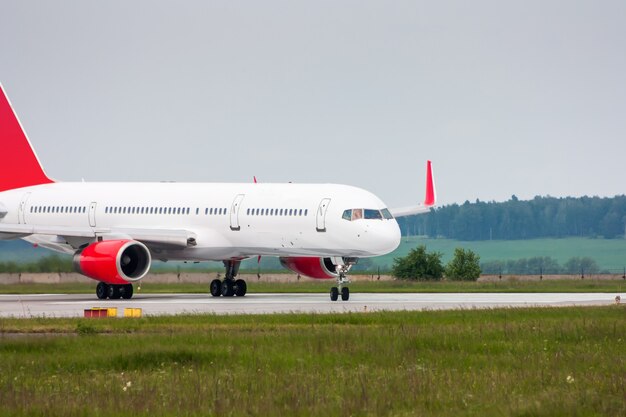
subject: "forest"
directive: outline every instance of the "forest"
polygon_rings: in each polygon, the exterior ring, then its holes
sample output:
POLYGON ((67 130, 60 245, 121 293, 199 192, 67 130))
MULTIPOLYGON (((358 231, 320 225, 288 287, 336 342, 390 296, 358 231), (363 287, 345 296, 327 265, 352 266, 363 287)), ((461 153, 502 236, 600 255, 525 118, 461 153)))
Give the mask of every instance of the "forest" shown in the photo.
POLYGON ((561 198, 537 196, 531 200, 521 201, 514 194, 507 202, 485 202, 477 200, 473 203, 467 201, 461 205, 457 204, 448 205, 433 209, 429 213, 398 219, 403 235, 414 236, 414 235, 470 241, 487 240, 510 240, 546 238, 584 237, 614 239, 626 237, 626 196, 622 195, 608 198, 592 197, 567 197, 561 198))

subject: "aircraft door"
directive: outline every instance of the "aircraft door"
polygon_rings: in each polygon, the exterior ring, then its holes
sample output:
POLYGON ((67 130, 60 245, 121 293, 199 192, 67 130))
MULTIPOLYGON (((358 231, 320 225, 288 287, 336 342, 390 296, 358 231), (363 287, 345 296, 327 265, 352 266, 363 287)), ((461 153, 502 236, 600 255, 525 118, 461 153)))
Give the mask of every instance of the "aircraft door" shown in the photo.
POLYGON ((325 232, 326 230, 325 219, 329 204, 331 200, 330 198, 322 199, 317 210, 316 217, 316 230, 319 232, 325 232))
POLYGON ((244 194, 240 194, 235 197, 232 203, 230 214, 230 226, 231 230, 236 231, 240 231, 240 226, 238 217, 241 204, 245 196, 244 194))
POLYGON ((89 219, 89 223, 91 227, 96 227, 96 219, 95 215, 97 203, 95 202, 91 202, 90 204, 89 211, 89 215, 88 213, 89 219))
POLYGON ((26 193, 20 202, 18 210, 18 220, 19 224, 26 224, 25 219, 25 210, 26 204, 31 194, 32 193, 26 193))

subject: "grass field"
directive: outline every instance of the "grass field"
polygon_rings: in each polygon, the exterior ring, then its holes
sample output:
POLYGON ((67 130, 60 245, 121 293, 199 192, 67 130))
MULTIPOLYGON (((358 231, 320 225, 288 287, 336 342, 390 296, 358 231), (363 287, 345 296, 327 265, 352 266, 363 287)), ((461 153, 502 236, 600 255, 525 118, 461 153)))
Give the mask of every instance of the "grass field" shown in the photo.
POLYGON ((397 250, 388 255, 375 258, 376 265, 392 266, 394 257, 399 257, 407 255, 409 250, 419 245, 426 245, 428 250, 442 252, 445 263, 451 259, 455 248, 460 247, 473 250, 479 254, 482 262, 505 260, 515 260, 523 258, 540 257, 551 257, 555 259, 562 265, 569 259, 573 257, 589 257, 596 260, 601 269, 607 269, 613 271, 622 271, 626 264, 626 239, 598 239, 580 238, 516 240, 510 241, 486 241, 466 242, 447 239, 431 239, 416 237, 403 237, 401 244, 397 250))
POLYGON ((622 306, 609 307, 320 315, 217 316, 154 317, 139 319, 0 319, 0 415, 59 416, 63 415, 118 416, 296 416, 414 416, 621 416, 626 415, 626 309, 622 306))
MULTIPOLYGON (((461 292, 475 293, 486 292, 541 292, 545 293, 556 292, 591 292, 626 293, 626 281, 621 279, 609 280, 601 280, 587 279, 585 280, 550 280, 540 281, 506 280, 494 282, 464 282, 452 281, 430 282, 402 281, 379 281, 353 282, 350 287, 352 292, 362 292, 366 293, 381 292, 392 292, 407 293, 411 292, 432 293, 461 292)), ((96 282, 87 284, 81 283, 47 284, 12 284, 0 285, 0 294, 60 294, 95 293, 96 282)), ((248 293, 327 293, 335 281, 322 281, 304 280, 300 282, 277 283, 248 281, 248 293)), ((204 284, 186 283, 163 284, 144 282, 139 290, 135 284, 135 294, 148 293, 208 293, 209 278, 204 284)))

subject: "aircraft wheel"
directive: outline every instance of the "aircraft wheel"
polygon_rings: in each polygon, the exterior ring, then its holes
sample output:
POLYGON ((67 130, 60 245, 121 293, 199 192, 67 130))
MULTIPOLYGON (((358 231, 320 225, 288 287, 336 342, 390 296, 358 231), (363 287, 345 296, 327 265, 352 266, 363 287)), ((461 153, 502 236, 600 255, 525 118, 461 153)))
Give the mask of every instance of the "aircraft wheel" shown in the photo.
POLYGON ((348 287, 342 287, 341 292, 341 298, 344 302, 345 301, 349 300, 350 293, 348 287))
POLYGON ((234 286, 232 281, 230 280, 224 280, 221 284, 221 292, 223 296, 228 297, 232 297, 234 294, 234 286))
POLYGON ((103 282, 99 282, 97 285, 96 290, 96 294, 98 299, 105 299, 108 297, 109 293, 109 285, 103 282))
POLYGON ((339 291, 337 287, 332 287, 330 291, 330 297, 331 301, 337 301, 339 296, 339 291))
POLYGON ((133 285, 131 284, 128 284, 121 286, 121 297, 124 299, 131 299, 133 295, 133 285))
POLYGON ((111 284, 113 285, 109 285, 109 293, 108 295, 110 299, 119 299, 121 296, 120 286, 119 285, 115 285, 111 284))
POLYGON ((222 289, 221 291, 222 282, 218 279, 214 279, 210 284, 210 292, 213 297, 219 297, 221 294, 222 289))
POLYGON ((242 279, 237 279, 235 282, 235 295, 241 297, 245 296, 246 292, 247 292, 247 286, 246 282, 242 279))

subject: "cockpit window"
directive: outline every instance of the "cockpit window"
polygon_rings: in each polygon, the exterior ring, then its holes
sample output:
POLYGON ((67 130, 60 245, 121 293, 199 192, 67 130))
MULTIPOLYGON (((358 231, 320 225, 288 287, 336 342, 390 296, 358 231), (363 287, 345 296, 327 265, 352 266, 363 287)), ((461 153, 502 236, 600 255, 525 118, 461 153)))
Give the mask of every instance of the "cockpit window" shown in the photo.
POLYGON ((365 219, 382 219, 382 216, 380 212, 381 211, 369 209, 365 209, 364 211, 365 215, 365 219))
POLYGON ((342 219, 349 221, 353 221, 362 219, 371 220, 394 219, 388 209, 377 210, 373 209, 358 209, 349 209, 344 211, 342 215, 342 219))

